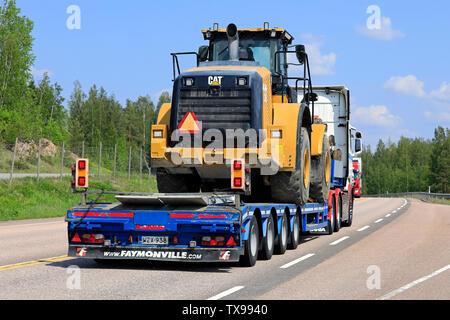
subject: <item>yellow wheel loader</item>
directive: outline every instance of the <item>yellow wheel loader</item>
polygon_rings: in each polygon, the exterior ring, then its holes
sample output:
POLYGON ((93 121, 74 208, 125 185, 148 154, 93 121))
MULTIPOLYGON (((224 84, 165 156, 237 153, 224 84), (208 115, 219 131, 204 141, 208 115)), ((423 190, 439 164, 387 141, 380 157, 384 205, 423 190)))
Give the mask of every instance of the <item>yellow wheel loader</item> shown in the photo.
POLYGON ((302 205, 310 199, 314 201, 327 199, 330 186, 330 155, 326 124, 314 123, 314 101, 318 98, 312 89, 308 56, 303 45, 292 45, 294 37, 282 28, 273 28, 266 22, 262 28, 248 29, 239 29, 232 23, 222 30, 216 23, 213 27, 201 31, 208 44, 199 48, 198 52, 186 52, 172 53, 174 82, 171 103, 163 104, 158 112, 156 124, 152 126, 151 145, 151 167, 156 170, 157 185, 160 193, 240 191, 247 201, 296 203, 302 205), (195 55, 197 67, 180 72, 178 57, 187 54, 195 55), (295 66, 297 76, 289 76, 287 71, 295 66))

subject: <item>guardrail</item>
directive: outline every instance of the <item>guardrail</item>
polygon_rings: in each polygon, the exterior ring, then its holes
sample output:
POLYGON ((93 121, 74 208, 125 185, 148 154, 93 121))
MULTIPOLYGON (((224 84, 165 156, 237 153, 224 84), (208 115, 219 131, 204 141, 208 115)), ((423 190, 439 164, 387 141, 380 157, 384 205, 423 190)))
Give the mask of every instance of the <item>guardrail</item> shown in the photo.
POLYGON ((394 193, 380 194, 368 195, 364 195, 364 197, 380 197, 384 198, 397 197, 403 197, 416 198, 426 202, 444 204, 450 204, 450 194, 442 193, 415 192, 406 192, 404 193, 394 193))

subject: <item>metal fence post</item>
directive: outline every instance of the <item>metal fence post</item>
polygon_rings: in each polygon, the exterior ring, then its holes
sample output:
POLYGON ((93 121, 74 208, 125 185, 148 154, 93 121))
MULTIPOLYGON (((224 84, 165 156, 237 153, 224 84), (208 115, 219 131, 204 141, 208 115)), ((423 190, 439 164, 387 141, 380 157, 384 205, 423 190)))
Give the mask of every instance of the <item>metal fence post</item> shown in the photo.
POLYGON ((82 144, 82 153, 81 158, 84 158, 85 150, 85 141, 83 141, 82 144))
POLYGON ((39 181, 40 169, 40 161, 41 145, 41 139, 39 139, 38 148, 38 152, 37 169, 37 182, 39 181))
POLYGON ((65 153, 64 146, 64 140, 62 144, 61 156, 60 173, 60 179, 62 182, 63 173, 64 157, 64 151, 65 153))
POLYGON ((99 149, 99 156, 98 171, 98 177, 100 177, 101 160, 102 148, 102 142, 100 142, 99 149))
POLYGON ((130 179, 131 175, 131 155, 132 147, 130 146, 129 154, 129 158, 128 171, 128 179, 130 179))
POLYGON ((18 140, 18 138, 16 138, 15 143, 13 155, 11 167, 10 180, 10 186, 12 183, 13 177, 14 165, 16 153, 17 146, 18 140))
POLYGON ((115 144, 114 151, 114 161, 113 172, 113 176, 115 179, 116 171, 116 167, 117 151, 117 144, 115 144))
POLYGON ((140 149, 140 169, 139 167, 140 173, 140 179, 142 179, 142 146, 140 149))

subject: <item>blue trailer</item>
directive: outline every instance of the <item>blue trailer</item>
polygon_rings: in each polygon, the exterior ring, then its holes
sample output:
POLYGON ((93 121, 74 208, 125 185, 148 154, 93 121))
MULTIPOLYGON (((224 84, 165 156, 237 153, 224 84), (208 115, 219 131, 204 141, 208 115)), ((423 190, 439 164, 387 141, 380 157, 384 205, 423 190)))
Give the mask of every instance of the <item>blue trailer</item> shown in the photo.
POLYGON ((238 262, 246 266, 253 266, 258 258, 269 260, 274 252, 282 254, 287 248, 296 249, 302 233, 322 228, 330 229, 329 206, 333 201, 325 204, 311 203, 300 206, 294 204, 258 203, 243 203, 239 194, 202 193, 192 194, 160 194, 120 193, 116 195, 117 203, 85 203, 86 190, 81 204, 68 210, 66 218, 68 225, 69 256, 98 259, 137 259, 194 262, 238 262))

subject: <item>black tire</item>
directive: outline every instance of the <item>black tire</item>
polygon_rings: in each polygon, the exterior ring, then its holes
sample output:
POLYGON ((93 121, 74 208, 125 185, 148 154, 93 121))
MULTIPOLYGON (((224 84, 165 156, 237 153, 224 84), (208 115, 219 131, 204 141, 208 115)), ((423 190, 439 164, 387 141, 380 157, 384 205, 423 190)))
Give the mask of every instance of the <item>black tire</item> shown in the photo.
POLYGON ((319 156, 315 156, 311 157, 310 185, 310 191, 309 196, 314 202, 323 203, 327 201, 329 194, 331 182, 331 155, 329 143, 327 136, 324 133, 323 141, 322 154, 319 156))
POLYGON ((303 205, 308 201, 310 186, 310 177, 309 177, 311 161, 310 150, 310 141, 308 132, 306 128, 302 127, 301 130, 300 139, 297 143, 296 167, 294 171, 290 172, 279 172, 271 177, 271 189, 272 201, 284 203, 295 203, 299 205, 303 205))
POLYGON ((259 229, 257 220, 255 216, 252 216, 250 223, 249 230, 249 235, 248 239, 244 243, 244 255, 240 257, 240 264, 246 267, 250 267, 255 265, 257 259, 259 248, 259 229))
POLYGON ((270 260, 273 254, 275 246, 275 227, 272 215, 270 215, 267 220, 267 228, 266 235, 267 236, 262 239, 262 247, 260 253, 260 258, 263 260, 270 260))
POLYGON ((336 210, 334 232, 339 232, 340 228, 341 228, 342 210, 342 200, 341 196, 338 196, 338 203, 336 206, 336 210))
POLYGON ((289 225, 286 214, 284 214, 282 219, 280 232, 277 237, 275 248, 275 253, 278 254, 284 254, 287 248, 289 231, 289 225))
POLYGON ((156 174, 157 185, 159 193, 183 193, 200 192, 200 180, 197 175, 191 174, 172 174, 168 173, 165 169, 158 168, 156 174))
POLYGON ((335 198, 333 195, 331 202, 331 207, 329 208, 330 216, 332 218, 328 219, 327 231, 326 231, 328 235, 334 234, 333 233, 335 228, 335 224, 336 210, 335 198))
POLYGON ((348 215, 348 219, 344 222, 341 224, 345 227, 350 227, 352 225, 353 217, 353 212, 354 198, 352 194, 350 197, 350 199, 348 208, 349 212, 348 215))
POLYGON ((298 214, 295 215, 294 221, 293 230, 290 234, 288 245, 288 249, 294 250, 297 248, 300 241, 300 232, 301 234, 300 225, 300 219, 298 214))

